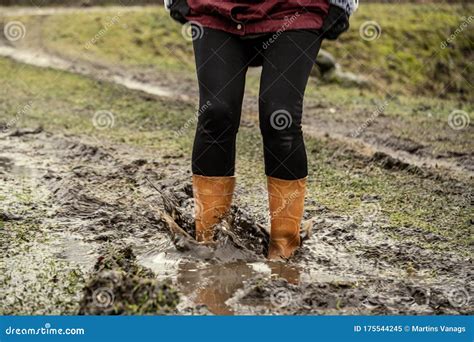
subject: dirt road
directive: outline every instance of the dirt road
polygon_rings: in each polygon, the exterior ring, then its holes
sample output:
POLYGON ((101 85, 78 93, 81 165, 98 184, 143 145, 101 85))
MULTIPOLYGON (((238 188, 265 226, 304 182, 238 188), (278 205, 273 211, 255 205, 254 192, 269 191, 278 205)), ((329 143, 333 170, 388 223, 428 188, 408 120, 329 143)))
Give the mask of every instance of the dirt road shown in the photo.
MULTIPOLYGON (((290 264, 267 262, 265 256, 268 241, 265 188, 254 190, 239 183, 232 215, 218 227, 216 247, 207 247, 196 244, 193 239, 193 206, 188 156, 170 155, 158 151, 65 132, 46 131, 36 126, 5 130, 0 137, 1 216, 3 223, 0 238, 2 242, 1 298, 4 303, 3 313, 94 313, 263 314, 473 314, 472 263, 468 246, 459 243, 454 230, 452 238, 417 227, 391 224, 381 207, 377 195, 367 195, 362 200, 362 205, 353 215, 344 215, 320 204, 312 194, 307 198, 302 249, 290 264), (252 205, 238 199, 253 198, 252 205), (445 244, 446 248, 431 247, 437 244, 445 244)), ((366 169, 377 167, 383 172, 405 172, 421 183, 428 180, 444 191, 459 193, 464 198, 457 206, 472 206, 471 189, 473 153, 465 152, 442 155, 432 145, 419 143, 415 137, 403 139, 391 133, 395 126, 409 129, 409 123, 381 115, 358 135, 352 132, 371 118, 371 113, 350 113, 344 121, 336 113, 346 111, 309 97, 306 106, 305 130, 309 138, 337 146, 331 158, 346 158, 347 172, 367 178, 366 169), (318 114, 334 110, 333 120, 318 114)), ((123 86, 133 92, 138 91, 180 103, 195 103, 197 96, 194 81, 190 78, 173 82, 173 75, 152 73, 77 59, 72 60, 34 46, 16 46, 2 41, 0 45, 0 55, 22 63, 41 68, 52 68, 123 86)), ((256 101, 246 97, 243 123, 254 131, 256 101)), ((447 131, 445 139, 458 140, 454 131, 447 131)), ((31 13, 27 14, 49 15, 56 11, 31 13)))

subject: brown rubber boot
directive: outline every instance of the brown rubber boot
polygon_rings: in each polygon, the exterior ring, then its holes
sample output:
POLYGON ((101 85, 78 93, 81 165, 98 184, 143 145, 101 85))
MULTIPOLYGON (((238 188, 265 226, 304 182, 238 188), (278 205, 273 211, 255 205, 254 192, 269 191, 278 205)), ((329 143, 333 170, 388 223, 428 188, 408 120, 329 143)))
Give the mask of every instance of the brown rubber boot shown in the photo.
POLYGON ((193 194, 195 202, 195 218, 196 240, 199 242, 212 242, 214 234, 214 227, 219 221, 219 220, 229 212, 235 185, 235 177, 210 177, 197 175, 193 175, 193 194))
POLYGON ((306 178, 295 180, 285 180, 271 177, 267 177, 271 225, 270 242, 268 254, 268 259, 285 259, 291 257, 294 252, 300 245, 300 227, 303 214, 306 185, 306 178))

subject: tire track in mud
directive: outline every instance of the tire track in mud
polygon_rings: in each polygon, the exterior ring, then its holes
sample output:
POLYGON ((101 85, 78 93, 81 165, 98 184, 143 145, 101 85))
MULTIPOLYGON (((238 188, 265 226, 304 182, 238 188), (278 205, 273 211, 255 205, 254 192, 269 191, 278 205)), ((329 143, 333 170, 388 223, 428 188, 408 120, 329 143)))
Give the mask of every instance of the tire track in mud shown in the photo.
MULTIPOLYGON (((67 309, 84 313, 132 313, 130 302, 137 307, 136 299, 146 294, 147 301, 138 305, 138 313, 158 311, 185 314, 245 314, 250 313, 273 314, 459 314, 473 314, 472 289, 472 261, 452 252, 423 249, 414 242, 426 239, 425 232, 409 230, 410 237, 401 241, 391 238, 390 227, 381 213, 371 204, 361 212, 359 218, 341 216, 327 210, 306 213, 303 248, 289 263, 267 262, 264 257, 267 242, 264 192, 254 195, 261 198, 259 206, 234 206, 231 214, 217 229, 217 243, 212 246, 203 246, 193 241, 193 206, 188 161, 181 158, 168 158, 157 151, 147 151, 83 137, 57 135, 39 130, 21 130, 0 138, 0 175, 5 185, 2 189, 4 226, 12 230, 19 224, 34 220, 38 230, 30 239, 31 245, 27 253, 14 244, 2 252, 11 280, 3 279, 9 295, 23 296, 25 290, 12 284, 31 284, 35 279, 35 267, 30 267, 26 276, 24 268, 15 267, 18 261, 29 261, 40 269, 44 260, 59 260, 63 266, 81 273, 83 280, 77 281, 73 289, 57 288, 59 303, 69 303, 67 309), (29 193, 30 199, 17 205, 17 192, 29 193), (165 302, 157 302, 158 293, 167 293, 165 302), (175 307, 177 300, 174 287, 180 292, 180 303, 175 307), (137 296, 130 292, 132 288, 141 289, 137 296)), ((40 302, 46 301, 44 288, 32 291, 36 296, 24 302, 33 308, 40 302)), ((3 231, 5 242, 11 232, 3 231)), ((12 301, 10 309, 19 304, 12 301)), ((443 238, 432 234, 431 239, 443 238)))
POLYGON ((189 96, 180 94, 176 91, 172 91, 166 87, 159 84, 151 84, 137 80, 136 75, 129 75, 118 70, 108 69, 102 66, 89 63, 73 61, 57 56, 50 55, 39 51, 24 49, 18 49, 13 47, 0 44, 0 56, 7 57, 21 63, 43 68, 50 68, 58 70, 70 72, 90 77, 99 80, 119 84, 131 90, 136 90, 144 92, 151 95, 172 98, 183 101, 190 101, 189 96))

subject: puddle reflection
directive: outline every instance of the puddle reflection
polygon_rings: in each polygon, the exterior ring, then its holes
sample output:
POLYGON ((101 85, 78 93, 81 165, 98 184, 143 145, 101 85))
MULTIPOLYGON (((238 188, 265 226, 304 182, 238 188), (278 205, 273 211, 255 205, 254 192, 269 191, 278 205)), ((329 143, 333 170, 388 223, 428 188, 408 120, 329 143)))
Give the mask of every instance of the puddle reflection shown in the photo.
MULTIPOLYGON (((218 315, 231 315, 235 313, 232 310, 225 302, 235 294, 235 292, 244 287, 244 282, 258 275, 264 275, 274 277, 280 277, 285 279, 292 284, 298 284, 300 280, 300 269, 294 266, 288 266, 287 264, 274 262, 262 263, 264 262, 254 263, 236 262, 224 264, 215 264, 202 266, 192 262, 179 265, 177 281, 181 291, 193 301, 197 305, 206 305, 211 312, 218 315)), ((254 303, 257 305, 262 303, 254 303)))

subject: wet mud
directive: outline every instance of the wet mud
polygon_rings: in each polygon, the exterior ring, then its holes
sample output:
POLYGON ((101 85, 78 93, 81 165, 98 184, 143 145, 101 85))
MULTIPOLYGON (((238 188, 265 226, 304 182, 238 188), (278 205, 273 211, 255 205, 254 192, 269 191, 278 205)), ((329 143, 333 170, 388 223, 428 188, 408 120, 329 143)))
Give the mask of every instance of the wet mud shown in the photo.
POLYGON ((84 294, 80 304, 79 314, 104 315, 137 314, 171 314, 176 313, 176 306, 179 302, 178 292, 169 283, 158 281, 150 270, 137 264, 136 257, 130 247, 116 250, 112 247, 103 255, 98 258, 88 282, 83 290, 84 294))
MULTIPOLYGON (((391 227, 382 215, 340 216, 328 210, 306 211, 302 247, 290 262, 269 262, 265 258, 268 241, 265 192, 252 194, 260 204, 255 206, 233 206, 231 214, 216 228, 216 244, 206 246, 196 243, 193 238, 194 210, 188 160, 157 155, 155 151, 142 150, 82 137, 53 134, 39 130, 31 129, 0 137, 0 173, 4 186, 1 195, 6 197, 0 211, 3 224, 11 235, 18 227, 16 223, 35 222, 37 229, 27 240, 34 245, 28 250, 30 263, 37 263, 42 267, 47 258, 61 262, 61 269, 70 268, 77 279, 73 287, 62 291, 63 300, 55 305, 64 313, 101 314, 296 314, 473 314, 472 261, 470 257, 453 249, 445 250, 423 248, 421 243, 443 240, 442 236, 413 228, 391 227), (29 193, 29 199, 20 206, 12 204, 19 199, 10 197, 20 189, 29 193), (393 238, 394 230, 407 236, 401 240, 393 238)), ((2 279, 9 289, 21 297, 24 290, 14 286, 35 275, 34 268, 16 268, 8 264, 11 279, 2 279)), ((20 249, 24 241, 1 253, 15 263, 25 258, 20 249)), ((35 295, 22 303, 33 308, 47 299, 47 292, 29 289, 35 295)), ((366 198, 367 203, 374 205, 378 198, 366 198)), ((20 303, 12 302, 10 307, 20 308, 20 303)), ((308 198, 308 209, 314 203, 308 198)), ((4 235, 2 243, 10 236, 4 235)))
MULTIPOLYGON (((443 128, 442 132, 434 130, 429 134, 415 131, 408 133, 412 128, 409 121, 403 122, 387 115, 380 114, 375 120, 370 117, 370 111, 358 112, 353 112, 345 118, 331 118, 324 115, 324 111, 337 110, 326 104, 313 100, 307 105, 305 120, 306 133, 319 138, 332 139, 342 142, 359 153, 368 157, 379 158, 386 155, 391 164, 396 163, 394 169, 427 169, 438 174, 450 174, 461 179, 466 176, 472 177, 474 170, 474 154, 470 152, 458 152, 447 149, 440 152, 440 142, 447 141, 458 141, 459 146, 463 145, 462 136, 456 130, 443 128), (404 128, 405 134, 416 136, 415 140, 399 136, 394 130, 404 128)), ((472 130, 472 126, 468 126, 466 130, 472 130)))

